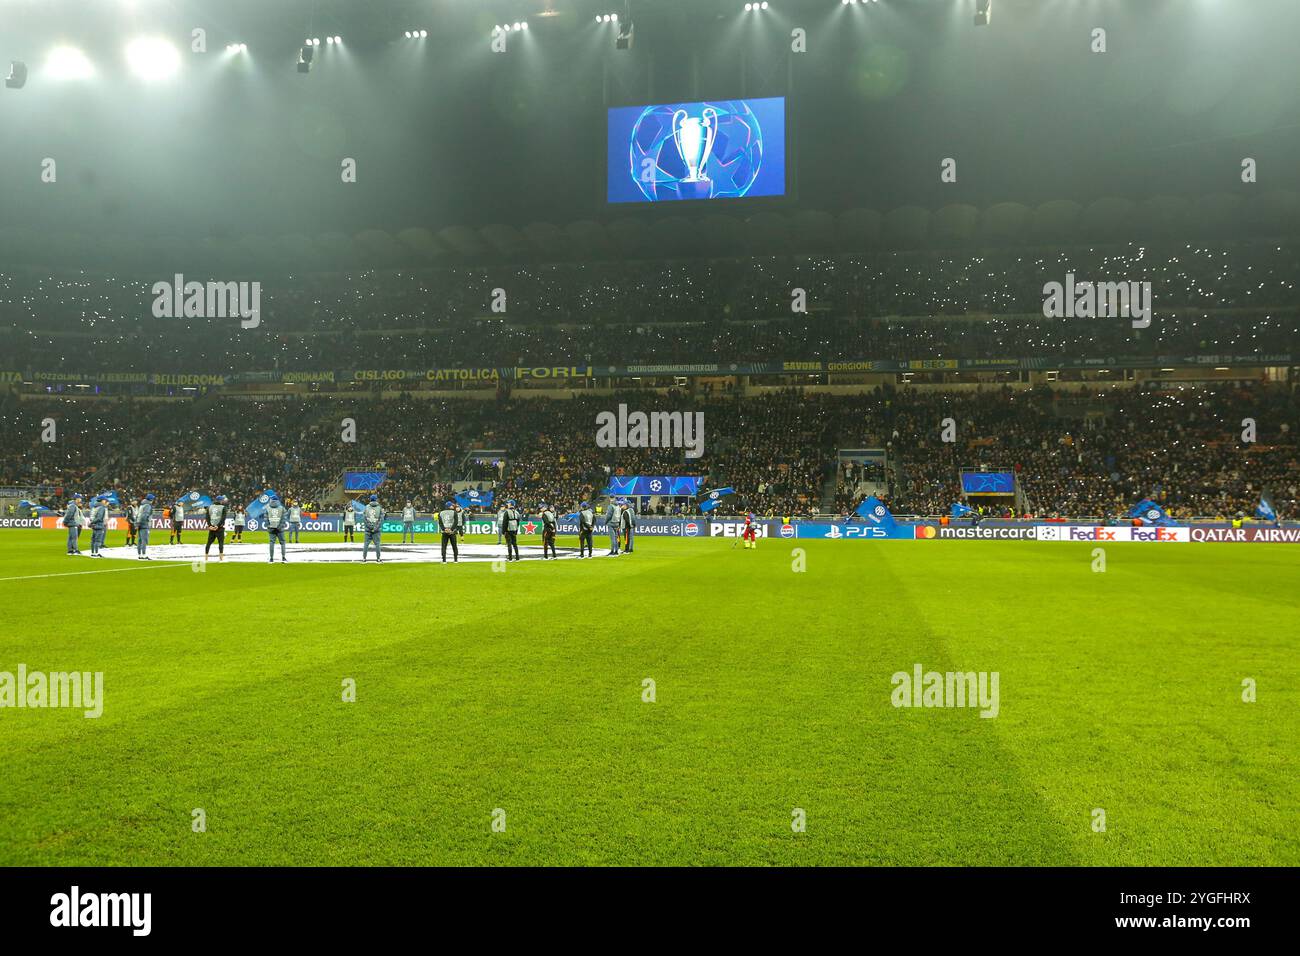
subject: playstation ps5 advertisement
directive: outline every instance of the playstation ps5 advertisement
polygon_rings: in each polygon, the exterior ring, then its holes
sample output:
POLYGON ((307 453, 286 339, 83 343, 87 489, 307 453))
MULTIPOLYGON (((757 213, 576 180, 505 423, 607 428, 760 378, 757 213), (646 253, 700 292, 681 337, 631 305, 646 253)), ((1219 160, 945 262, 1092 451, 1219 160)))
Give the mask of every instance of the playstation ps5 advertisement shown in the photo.
POLYGON ((676 103, 613 108, 608 111, 607 199, 611 204, 785 196, 786 190, 786 140, 785 101, 784 97, 676 103))

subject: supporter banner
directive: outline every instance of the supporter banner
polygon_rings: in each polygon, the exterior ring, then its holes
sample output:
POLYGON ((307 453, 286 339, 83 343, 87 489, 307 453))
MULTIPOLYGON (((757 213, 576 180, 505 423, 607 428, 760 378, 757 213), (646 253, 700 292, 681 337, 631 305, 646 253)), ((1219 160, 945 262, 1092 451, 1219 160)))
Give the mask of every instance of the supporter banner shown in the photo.
POLYGON ((586 365, 531 367, 456 367, 425 369, 373 369, 278 371, 254 371, 234 374, 44 371, 0 371, 0 382, 34 382, 40 384, 147 384, 165 386, 198 387, 281 382, 291 384, 368 382, 481 383, 489 386, 502 380, 566 382, 596 378, 733 376, 878 373, 917 371, 995 371, 1228 366, 1280 366, 1300 364, 1300 354, 1280 353, 1145 356, 1117 355, 1065 358, 915 358, 902 360, 858 358, 834 360, 797 360, 762 363, 728 363, 722 362, 596 366, 586 365))
POLYGON ((596 366, 592 373, 597 377, 630 377, 677 376, 684 377, 773 374, 797 371, 821 371, 821 361, 744 364, 734 363, 653 364, 622 366, 596 366))
POLYGON ((518 380, 568 380, 585 379, 591 377, 593 370, 591 366, 571 366, 565 367, 529 368, 517 367, 513 370, 513 377, 518 380))
POLYGON ((39 384, 50 383, 83 383, 87 384, 108 383, 146 383, 151 377, 148 373, 126 372, 73 372, 51 371, 35 371, 28 373, 27 378, 21 380, 32 381, 39 384))
POLYGON ((212 386, 223 386, 236 377, 218 374, 149 374, 148 379, 149 384, 189 387, 212 386))
POLYGON ((424 379, 431 382, 456 382, 471 381, 492 383, 504 378, 512 378, 510 369, 485 368, 450 368, 425 370, 424 379))

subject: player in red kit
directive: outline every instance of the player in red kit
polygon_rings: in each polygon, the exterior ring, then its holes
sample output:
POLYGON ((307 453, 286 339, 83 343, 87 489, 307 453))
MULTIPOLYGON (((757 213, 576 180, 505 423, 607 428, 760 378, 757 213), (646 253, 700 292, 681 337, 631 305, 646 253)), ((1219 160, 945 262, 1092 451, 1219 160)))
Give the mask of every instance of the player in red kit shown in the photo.
POLYGON ((754 517, 752 513, 747 513, 745 520, 745 525, 741 534, 745 549, 756 549, 757 543, 757 530, 754 521, 754 517))

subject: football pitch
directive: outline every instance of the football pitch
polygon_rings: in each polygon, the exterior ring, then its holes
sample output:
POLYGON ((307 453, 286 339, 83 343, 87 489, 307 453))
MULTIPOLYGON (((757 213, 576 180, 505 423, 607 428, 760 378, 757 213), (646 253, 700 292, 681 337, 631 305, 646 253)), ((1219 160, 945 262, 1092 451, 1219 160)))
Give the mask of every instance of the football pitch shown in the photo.
POLYGON ((0 543, 0 672, 103 672, 102 716, 89 720, 76 708, 0 708, 0 865, 289 864, 1300 865, 1300 548, 1283 545, 1109 545, 1104 572, 1094 571, 1093 545, 1020 541, 843 542, 765 540, 748 552, 727 539, 640 539, 634 555, 590 561, 440 564, 260 563, 166 564, 65 557, 63 532, 6 531, 0 543), (973 707, 899 707, 893 675, 917 668, 998 676, 996 717, 973 707))

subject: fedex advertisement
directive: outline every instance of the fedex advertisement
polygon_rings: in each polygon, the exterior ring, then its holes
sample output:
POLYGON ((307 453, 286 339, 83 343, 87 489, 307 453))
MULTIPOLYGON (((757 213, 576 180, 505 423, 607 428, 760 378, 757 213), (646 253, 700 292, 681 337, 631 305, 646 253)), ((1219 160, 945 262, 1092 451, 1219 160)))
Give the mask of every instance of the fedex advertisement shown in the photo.
POLYGON ((1063 541, 1104 543, 1111 542, 1188 542, 1192 540, 1190 528, 1175 526, 1153 527, 1108 526, 1049 525, 1038 525, 1036 539, 1042 541, 1063 541))
POLYGON ((675 103, 609 109, 607 123, 607 201, 611 203, 640 203, 685 200, 701 200, 784 195, 786 191, 786 151, 785 98, 784 97, 675 103))

